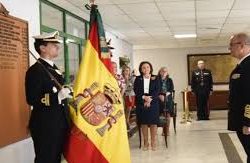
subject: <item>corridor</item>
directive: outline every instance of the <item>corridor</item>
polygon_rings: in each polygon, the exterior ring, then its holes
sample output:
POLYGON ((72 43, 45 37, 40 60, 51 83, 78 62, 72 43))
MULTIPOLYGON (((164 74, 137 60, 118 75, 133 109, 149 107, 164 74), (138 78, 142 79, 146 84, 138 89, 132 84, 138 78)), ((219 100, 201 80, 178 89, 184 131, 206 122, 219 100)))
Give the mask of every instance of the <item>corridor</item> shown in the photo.
POLYGON ((180 122, 180 114, 178 115, 177 128, 177 132, 176 136, 173 129, 171 125, 170 134, 168 138, 168 147, 166 150, 164 139, 161 135, 162 132, 160 128, 158 128, 158 147, 156 151, 148 150, 150 151, 144 151, 138 148, 139 144, 138 132, 130 139, 130 143, 132 163, 199 163, 244 163, 246 159, 246 156, 242 147, 235 133, 227 131, 227 111, 211 111, 210 121, 195 121, 196 116, 193 112, 193 119, 192 123, 182 124, 180 122))

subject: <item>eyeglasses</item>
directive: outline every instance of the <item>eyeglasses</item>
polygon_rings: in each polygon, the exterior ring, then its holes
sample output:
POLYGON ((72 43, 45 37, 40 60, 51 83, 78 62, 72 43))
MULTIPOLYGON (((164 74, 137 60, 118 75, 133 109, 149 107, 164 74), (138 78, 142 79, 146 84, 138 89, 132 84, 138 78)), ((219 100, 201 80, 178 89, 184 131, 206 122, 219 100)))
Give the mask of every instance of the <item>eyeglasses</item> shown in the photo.
POLYGON ((229 45, 229 47, 233 47, 234 45, 238 45, 243 44, 241 42, 237 42, 233 43, 231 42, 229 45))

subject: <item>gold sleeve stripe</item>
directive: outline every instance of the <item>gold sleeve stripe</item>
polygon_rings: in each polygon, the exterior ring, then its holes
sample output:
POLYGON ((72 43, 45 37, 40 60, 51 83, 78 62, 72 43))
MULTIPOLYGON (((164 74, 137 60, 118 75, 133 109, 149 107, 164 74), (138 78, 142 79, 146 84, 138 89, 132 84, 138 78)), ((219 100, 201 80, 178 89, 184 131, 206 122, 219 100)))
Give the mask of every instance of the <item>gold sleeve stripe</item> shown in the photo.
POLYGON ((245 110, 244 115, 245 117, 250 119, 250 104, 248 104, 245 106, 245 110))
POLYGON ((44 97, 41 99, 41 103, 42 103, 46 106, 50 106, 50 98, 48 93, 46 93, 44 97))

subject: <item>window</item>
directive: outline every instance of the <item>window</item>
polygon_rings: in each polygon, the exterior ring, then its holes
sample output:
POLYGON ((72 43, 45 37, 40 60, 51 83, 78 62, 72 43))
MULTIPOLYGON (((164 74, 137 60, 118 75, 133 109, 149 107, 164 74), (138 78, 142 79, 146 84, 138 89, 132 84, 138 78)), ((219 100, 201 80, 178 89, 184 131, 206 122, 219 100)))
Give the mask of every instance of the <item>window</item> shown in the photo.
POLYGON ((60 49, 58 57, 54 59, 54 62, 57 66, 62 72, 65 72, 65 67, 64 52, 64 44, 60 44, 60 49))
POLYGON ((41 19, 42 17, 41 22, 42 20, 41 24, 60 31, 63 31, 63 13, 59 10, 48 5, 44 3, 41 3, 41 19))
POLYGON ((86 41, 87 27, 88 22, 78 16, 73 14, 66 10, 46 0, 40 0, 41 29, 41 33, 48 33, 57 30, 60 32, 61 39, 63 40, 63 44, 61 44, 62 48, 60 49, 60 53, 58 57, 54 61, 58 68, 65 74, 66 84, 70 83, 74 80, 79 68, 79 65, 82 54, 83 49, 86 41))
POLYGON ((68 45, 69 61, 69 73, 70 83, 74 83, 73 82, 76 76, 77 71, 78 73, 79 65, 79 45, 73 43, 69 43, 68 45))
POLYGON ((81 38, 85 38, 85 23, 69 15, 66 15, 66 32, 74 36, 81 38))

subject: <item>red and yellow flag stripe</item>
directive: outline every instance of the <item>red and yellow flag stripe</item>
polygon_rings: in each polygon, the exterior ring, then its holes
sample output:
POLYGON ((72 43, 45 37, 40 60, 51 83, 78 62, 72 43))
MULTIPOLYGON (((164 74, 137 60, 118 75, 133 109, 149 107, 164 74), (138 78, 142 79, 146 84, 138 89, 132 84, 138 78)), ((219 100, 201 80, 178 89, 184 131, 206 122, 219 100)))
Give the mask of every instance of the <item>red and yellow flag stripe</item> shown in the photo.
MULTIPOLYGON (((112 116, 122 113, 122 116, 116 119, 115 123, 113 123, 111 128, 106 130, 102 136, 97 131, 97 130, 108 124, 112 118, 108 117, 96 126, 91 124, 82 116, 81 107, 77 107, 77 113, 71 106, 70 113, 74 126, 71 131, 67 145, 66 144, 64 155, 68 163, 130 163, 130 156, 127 132, 126 128, 123 104, 121 103, 112 105, 113 109, 112 116)), ((91 25, 89 36, 82 62, 81 62, 78 74, 74 88, 74 95, 82 94, 85 89, 90 87, 94 82, 98 83, 98 89, 93 92, 93 94, 97 94, 99 92, 103 93, 105 85, 108 84, 113 88, 119 92, 119 88, 117 82, 112 73, 112 70, 110 57, 103 57, 101 46, 102 47, 102 36, 100 36, 100 22, 94 21, 91 25)), ((80 106, 82 106, 90 101, 90 97, 81 99, 80 106)), ((122 101, 121 95, 119 97, 120 101, 122 101)))

